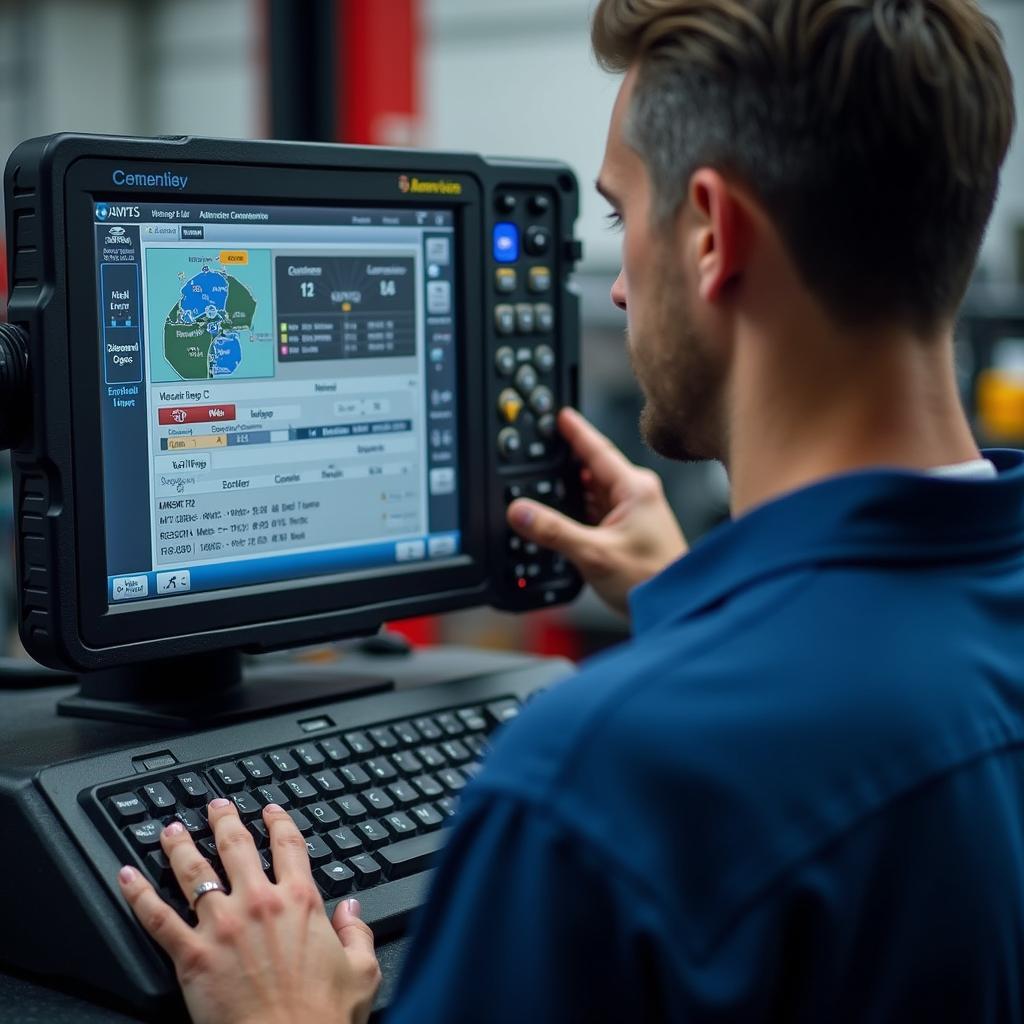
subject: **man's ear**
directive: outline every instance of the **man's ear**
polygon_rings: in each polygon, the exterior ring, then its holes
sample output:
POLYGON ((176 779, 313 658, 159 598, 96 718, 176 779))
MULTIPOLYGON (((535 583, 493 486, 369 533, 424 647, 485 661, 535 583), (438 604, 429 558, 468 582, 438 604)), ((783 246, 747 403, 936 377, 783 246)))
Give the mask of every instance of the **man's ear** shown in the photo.
MULTIPOLYGON (((701 298, 708 302, 717 302, 726 288, 740 277, 746 265, 752 224, 747 210, 733 186, 717 171, 704 167, 694 172, 689 183, 688 204, 692 212, 690 245, 695 245, 697 283, 701 298)), ((691 259, 695 252, 690 249, 691 259)))

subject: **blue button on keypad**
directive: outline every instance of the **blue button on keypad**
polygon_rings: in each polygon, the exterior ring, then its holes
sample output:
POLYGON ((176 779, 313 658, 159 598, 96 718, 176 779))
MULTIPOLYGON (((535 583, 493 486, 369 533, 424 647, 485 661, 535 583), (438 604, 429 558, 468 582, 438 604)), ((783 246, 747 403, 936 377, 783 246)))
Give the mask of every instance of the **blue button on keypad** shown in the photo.
POLYGON ((519 232, 516 224, 509 222, 500 222, 494 225, 493 234, 493 254, 496 261, 502 263, 508 263, 516 261, 519 257, 519 232))

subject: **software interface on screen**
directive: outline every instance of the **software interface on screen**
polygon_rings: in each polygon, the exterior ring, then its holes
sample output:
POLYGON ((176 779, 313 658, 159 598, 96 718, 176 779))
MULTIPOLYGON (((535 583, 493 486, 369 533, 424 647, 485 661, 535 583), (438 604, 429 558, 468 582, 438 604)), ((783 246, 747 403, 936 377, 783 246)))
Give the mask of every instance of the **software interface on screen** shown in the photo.
POLYGON ((94 203, 102 371, 100 386, 108 603, 110 609, 213 591, 370 572, 404 572, 459 557, 456 411, 454 225, 451 211, 208 205, 133 205, 112 201, 94 203))

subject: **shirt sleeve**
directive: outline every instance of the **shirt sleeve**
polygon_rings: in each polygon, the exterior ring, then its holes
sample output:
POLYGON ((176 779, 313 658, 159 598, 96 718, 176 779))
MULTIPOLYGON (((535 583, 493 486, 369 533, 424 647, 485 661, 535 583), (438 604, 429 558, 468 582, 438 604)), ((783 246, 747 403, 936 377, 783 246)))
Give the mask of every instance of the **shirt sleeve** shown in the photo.
POLYGON ((670 945, 659 936, 657 916, 647 902, 631 895, 629 884, 601 853, 546 808, 509 796, 478 792, 463 804, 459 823, 443 857, 428 902, 421 911, 387 1024, 481 1024, 585 1021, 590 1022, 663 1019, 668 1015, 662 1001, 664 973, 659 958, 670 945))

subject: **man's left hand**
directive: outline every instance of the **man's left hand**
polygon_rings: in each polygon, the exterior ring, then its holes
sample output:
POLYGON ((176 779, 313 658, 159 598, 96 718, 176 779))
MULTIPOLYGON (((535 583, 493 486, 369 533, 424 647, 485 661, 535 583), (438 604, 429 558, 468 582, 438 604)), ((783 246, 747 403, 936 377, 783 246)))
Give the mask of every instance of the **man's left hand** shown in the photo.
MULTIPOLYGON (((269 832, 275 884, 265 876, 255 843, 230 800, 217 799, 208 806, 209 822, 231 891, 208 891, 195 906, 198 923, 193 929, 159 895, 139 871, 126 867, 118 874, 122 891, 144 928, 172 959, 194 1024, 308 1024, 312 1021, 365 1023, 381 978, 370 928, 358 918, 358 902, 343 900, 329 922, 312 876, 305 841, 288 814, 276 804, 264 808, 263 817, 269 832)), ((219 878, 182 825, 174 822, 161 833, 161 842, 181 889, 192 906, 196 887, 219 878)))

